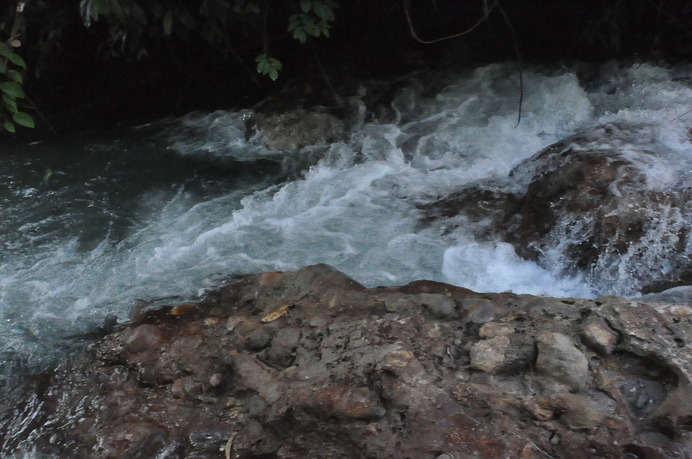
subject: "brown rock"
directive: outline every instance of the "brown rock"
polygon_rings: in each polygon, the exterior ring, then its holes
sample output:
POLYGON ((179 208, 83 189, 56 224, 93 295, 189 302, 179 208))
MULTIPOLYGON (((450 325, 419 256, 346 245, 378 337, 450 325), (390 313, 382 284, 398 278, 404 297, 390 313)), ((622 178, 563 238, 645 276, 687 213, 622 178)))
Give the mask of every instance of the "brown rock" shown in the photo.
POLYGON ((378 397, 366 387, 353 387, 341 384, 331 384, 325 387, 315 390, 311 390, 301 398, 301 393, 294 394, 298 401, 296 403, 304 409, 310 410, 321 416, 334 416, 346 419, 350 418, 364 420, 377 420, 386 414, 386 410, 379 404, 378 397))
POLYGON ((619 334, 608 326, 607 322, 602 318, 598 318, 587 321, 582 330, 582 339, 586 345, 601 354, 608 355, 612 353, 619 338, 619 334))
POLYGON ((493 322, 487 322, 482 325, 479 330, 479 336, 483 338, 492 338, 496 336, 505 336, 513 334, 515 332, 515 328, 509 324, 493 322))
POLYGON ((143 324, 134 329, 125 340, 125 348, 129 353, 134 354, 151 350, 157 348, 164 341, 164 334, 159 328, 154 325, 148 324, 143 324))
POLYGON ((692 337, 692 307, 681 304, 667 305, 611 298, 586 299, 550 299, 510 294, 480 294, 434 282, 415 282, 402 287, 366 289, 332 268, 320 264, 294 272, 247 276, 212 293, 187 314, 152 313, 94 343, 61 367, 34 378, 0 409, 0 457, 224 457, 268 457, 459 458, 482 457, 592 457, 687 457, 691 454, 689 432, 692 361, 687 345, 692 337), (268 311, 290 302, 292 312, 271 323, 260 322, 268 311), (580 339, 613 351, 585 356, 579 348, 580 339), (621 337, 613 343, 600 337, 610 329, 621 337))

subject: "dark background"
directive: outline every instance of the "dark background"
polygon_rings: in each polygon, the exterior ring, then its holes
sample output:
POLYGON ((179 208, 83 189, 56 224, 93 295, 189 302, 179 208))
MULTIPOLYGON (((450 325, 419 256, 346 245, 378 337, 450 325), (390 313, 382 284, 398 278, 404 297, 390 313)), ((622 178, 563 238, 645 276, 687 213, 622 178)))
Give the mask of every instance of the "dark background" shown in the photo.
MULTIPOLYGON (((579 60, 598 63, 612 59, 636 61, 647 60, 663 65, 692 58, 692 1, 660 0, 500 0, 485 21, 467 35, 430 44, 421 44, 412 37, 407 18, 405 0, 341 0, 330 38, 313 38, 303 46, 285 32, 289 15, 296 10, 295 2, 271 0, 271 13, 266 16, 270 52, 284 63, 278 81, 256 74, 254 58, 263 51, 262 33, 249 27, 231 33, 233 52, 212 45, 193 32, 185 40, 178 37, 153 38, 144 42, 148 55, 141 59, 126 50, 113 49, 107 42, 112 31, 104 20, 85 27, 79 13, 80 1, 53 2, 30 0, 25 8, 24 46, 18 50, 29 64, 23 88, 38 111, 30 111, 37 121, 37 132, 47 131, 48 125, 57 132, 84 127, 135 124, 166 116, 175 116, 194 110, 211 110, 250 106, 269 95, 285 92, 289 98, 300 87, 337 89, 351 79, 389 78, 422 68, 450 70, 497 61, 521 59, 525 64, 579 60)), ((433 40, 464 31, 484 17, 483 0, 409 0, 409 16, 420 39, 433 40)), ((15 1, 4 1, 5 36, 11 25, 15 1)), ((21 128, 21 135, 31 135, 27 129, 21 128)))

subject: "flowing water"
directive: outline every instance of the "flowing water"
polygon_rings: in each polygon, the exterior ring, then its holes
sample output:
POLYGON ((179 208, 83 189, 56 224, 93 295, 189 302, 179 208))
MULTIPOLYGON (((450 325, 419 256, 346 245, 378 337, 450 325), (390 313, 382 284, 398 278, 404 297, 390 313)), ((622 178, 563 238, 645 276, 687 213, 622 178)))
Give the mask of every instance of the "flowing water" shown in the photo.
POLYGON ((345 140, 292 152, 271 151, 261 145, 261 134, 247 130, 248 110, 195 113, 134 128, 72 135, 31 144, 17 140, 3 142, 0 157, 0 393, 16 384, 25 372, 50 367, 107 317, 125 321, 137 300, 173 303, 196 297, 234 274, 274 270, 291 270, 313 263, 329 263, 367 286, 399 284, 422 278, 452 283, 480 291, 506 291, 556 296, 590 296, 638 292, 630 279, 588 279, 576 272, 565 278, 563 266, 522 260, 508 243, 474 241, 473 228, 445 233, 439 224, 422 225, 417 208, 466 184, 493 182, 505 187, 515 186, 508 176, 511 169, 543 148, 582 129, 609 122, 648 123, 655 148, 664 154, 653 175, 684 186, 692 185, 692 148, 689 131, 692 121, 692 65, 669 68, 647 64, 623 65, 613 63, 601 67, 583 66, 555 69, 524 69, 521 120, 517 126, 519 77, 515 64, 495 64, 452 75, 417 74, 397 81, 391 99, 374 107, 364 101, 388 83, 366 83, 349 102, 360 109, 358 125, 345 140))

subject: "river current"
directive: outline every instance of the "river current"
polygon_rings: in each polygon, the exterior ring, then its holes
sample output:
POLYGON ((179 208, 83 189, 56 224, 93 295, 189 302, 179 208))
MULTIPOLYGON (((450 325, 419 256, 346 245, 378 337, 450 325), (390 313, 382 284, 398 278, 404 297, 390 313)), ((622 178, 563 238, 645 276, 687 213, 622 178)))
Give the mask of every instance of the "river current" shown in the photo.
POLYGON ((0 156, 0 393, 16 384, 26 372, 50 367, 107 318, 125 322, 137 301, 172 304, 194 298, 233 275, 271 270, 291 270, 313 263, 329 263, 367 286, 400 284, 423 278, 455 284, 478 291, 510 291, 540 295, 592 297, 607 294, 638 296, 630 278, 599 280, 578 273, 565 277, 563 265, 522 260, 508 243, 474 240, 472 228, 446 233, 438 223, 423 225, 416 209, 464 185, 491 181, 510 188, 510 170, 540 150, 583 129, 611 122, 651 124, 654 144, 666 159, 655 165, 656 175, 692 184, 692 65, 660 66, 646 63, 624 64, 614 62, 600 66, 575 65, 558 68, 524 68, 521 119, 518 125, 519 71, 515 64, 494 64, 454 74, 415 74, 397 81, 392 96, 378 111, 366 105, 367 95, 388 83, 366 83, 348 102, 360 110, 356 128, 345 140, 283 153, 262 146, 262 133, 247 130, 248 109, 198 113, 136 127, 73 134, 30 143, 16 139, 4 141, 0 156))

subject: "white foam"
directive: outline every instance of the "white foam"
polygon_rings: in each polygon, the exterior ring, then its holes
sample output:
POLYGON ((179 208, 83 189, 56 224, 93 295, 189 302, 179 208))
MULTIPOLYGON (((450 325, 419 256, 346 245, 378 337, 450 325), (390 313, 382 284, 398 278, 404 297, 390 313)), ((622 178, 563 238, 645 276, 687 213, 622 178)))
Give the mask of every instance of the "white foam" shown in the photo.
POLYGON ((585 286, 581 278, 571 278, 559 277, 533 262, 524 260, 519 257, 511 244, 498 242, 492 245, 482 245, 476 242, 468 242, 449 248, 445 251, 442 271, 448 282, 480 292, 499 292, 510 291, 515 293, 536 295, 593 297, 595 293, 585 286))

